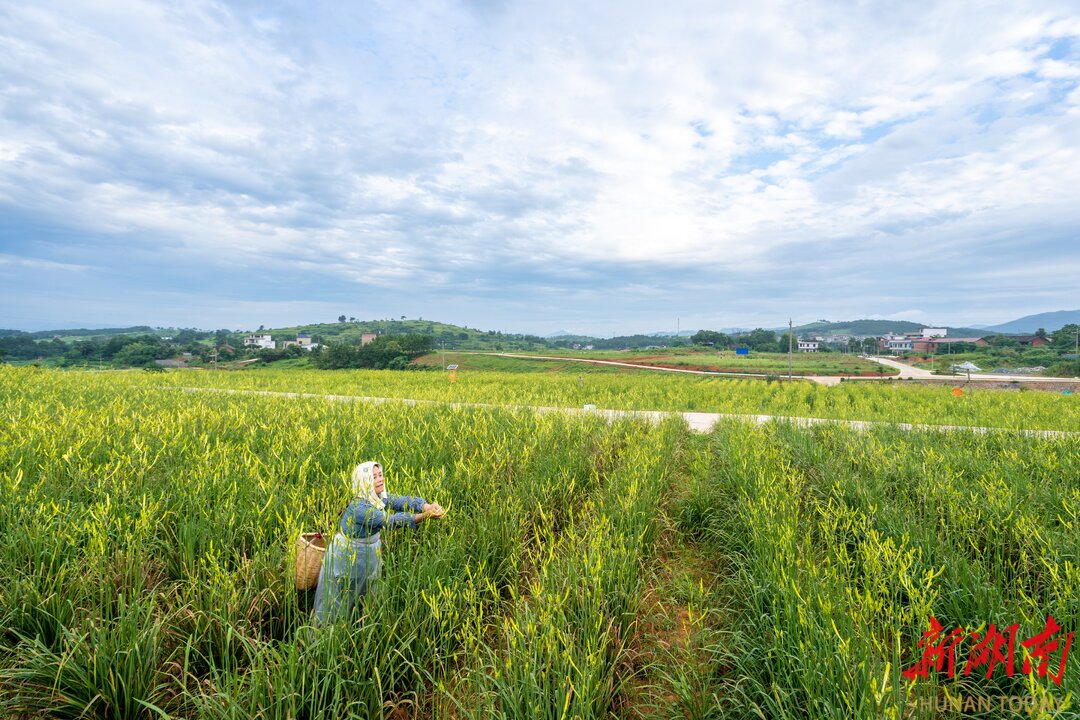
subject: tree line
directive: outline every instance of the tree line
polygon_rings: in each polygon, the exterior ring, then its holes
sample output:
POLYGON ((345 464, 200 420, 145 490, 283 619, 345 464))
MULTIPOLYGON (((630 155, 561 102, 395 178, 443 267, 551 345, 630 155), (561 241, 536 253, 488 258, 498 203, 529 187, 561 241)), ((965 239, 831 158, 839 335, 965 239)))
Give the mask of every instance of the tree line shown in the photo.
POLYGON ((431 335, 416 334, 381 335, 366 345, 342 343, 328 344, 314 351, 312 355, 312 363, 316 368, 325 369, 405 369, 413 359, 434 351, 434 339, 431 335))
POLYGON ((759 352, 787 352, 789 348, 789 339, 791 348, 798 350, 798 338, 786 332, 778 335, 775 331, 757 328, 747 333, 731 334, 716 331, 706 330, 699 331, 690 337, 690 341, 696 345, 710 346, 720 349, 732 349, 745 348, 759 352))

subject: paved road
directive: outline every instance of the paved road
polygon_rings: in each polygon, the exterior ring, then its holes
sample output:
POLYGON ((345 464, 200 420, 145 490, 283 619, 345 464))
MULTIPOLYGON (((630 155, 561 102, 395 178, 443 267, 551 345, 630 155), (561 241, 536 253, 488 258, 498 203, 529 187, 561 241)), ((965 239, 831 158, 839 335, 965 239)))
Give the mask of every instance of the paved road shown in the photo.
POLYGON ((454 408, 482 408, 532 411, 542 413, 598 414, 612 420, 623 418, 638 418, 657 423, 672 417, 681 417, 694 432, 709 432, 721 420, 748 422, 759 425, 774 421, 787 422, 804 427, 819 425, 839 425, 858 430, 867 430, 876 426, 885 426, 908 430, 924 430, 973 432, 978 433, 1005 432, 1042 437, 1059 437, 1080 436, 1080 432, 1045 430, 1023 430, 970 426, 934 425, 779 416, 719 413, 620 410, 583 408, 562 408, 556 407, 445 402, 432 400, 355 396, 217 388, 171 387, 161 389, 174 389, 186 392, 208 392, 327 400, 343 402, 388 403, 400 403, 408 405, 437 405, 454 408))
MULTIPOLYGON (((869 357, 869 359, 886 366, 899 370, 901 379, 935 380, 956 382, 961 381, 967 382, 967 375, 948 376, 936 375, 926 369, 916 367, 891 359, 879 357, 869 357)), ((1074 383, 1080 381, 1078 378, 1064 378, 1021 375, 977 373, 970 376, 972 381, 1046 383, 1074 383)))

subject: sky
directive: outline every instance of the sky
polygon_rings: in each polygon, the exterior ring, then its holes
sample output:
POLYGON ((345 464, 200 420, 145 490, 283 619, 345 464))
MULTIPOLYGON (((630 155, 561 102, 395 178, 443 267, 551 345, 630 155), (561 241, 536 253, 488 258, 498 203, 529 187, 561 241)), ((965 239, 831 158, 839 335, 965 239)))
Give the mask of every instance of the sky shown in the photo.
POLYGON ((1080 308, 1080 7, 1075 0, 980 2, 560 2, 191 2, 0 0, 0 326, 27 330, 138 325, 239 329, 405 316, 510 332, 610 335, 873 318, 910 320, 936 325, 995 324, 1033 313, 1080 308))

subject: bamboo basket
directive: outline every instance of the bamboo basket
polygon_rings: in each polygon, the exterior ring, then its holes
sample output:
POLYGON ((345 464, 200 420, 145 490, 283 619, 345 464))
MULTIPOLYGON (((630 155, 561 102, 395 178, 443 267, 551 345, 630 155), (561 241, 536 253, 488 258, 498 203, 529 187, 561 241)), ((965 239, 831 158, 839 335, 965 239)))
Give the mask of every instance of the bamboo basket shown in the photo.
POLYGON ((295 585, 298 590, 309 590, 316 587, 326 549, 326 539, 319 533, 303 533, 296 539, 296 568, 295 585))

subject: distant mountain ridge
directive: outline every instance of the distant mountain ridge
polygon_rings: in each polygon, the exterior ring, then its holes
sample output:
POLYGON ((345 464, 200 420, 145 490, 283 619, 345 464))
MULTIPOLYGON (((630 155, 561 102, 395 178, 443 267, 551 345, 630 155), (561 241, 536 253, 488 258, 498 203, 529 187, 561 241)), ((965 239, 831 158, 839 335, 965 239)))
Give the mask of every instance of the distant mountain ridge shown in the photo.
MULTIPOLYGON (((447 347, 471 346, 480 348, 508 344, 540 345, 571 342, 590 343, 604 339, 597 336, 580 335, 561 330, 542 338, 532 334, 476 329, 431 320, 399 318, 393 319, 303 324, 295 326, 228 332, 233 335, 248 332, 281 335, 303 332, 320 335, 327 342, 359 342, 362 333, 373 332, 381 334, 420 333, 433 335, 437 343, 445 343, 447 347)), ((837 322, 821 321, 794 326, 796 335, 834 335, 879 336, 890 333, 916 332, 925 327, 946 327, 942 325, 897 320, 862 319, 837 322)), ((990 326, 947 327, 950 337, 980 337, 996 333, 1015 334, 1032 334, 1042 327, 1050 334, 1070 323, 1080 324, 1080 310, 1041 313, 990 326)), ((140 325, 127 327, 62 329, 33 331, 0 329, 0 337, 28 336, 36 340, 46 340, 53 337, 76 338, 107 337, 151 333, 157 335, 174 335, 182 329, 140 325)), ((677 334, 671 330, 622 336, 622 338, 671 338, 677 334)), ((724 327, 718 330, 730 335, 751 332, 746 328, 724 327)), ((687 328, 677 332, 680 339, 687 340, 698 330, 687 328)), ((787 326, 770 328, 778 333, 787 332, 787 326)))
POLYGON ((9 329, 0 329, 0 337, 4 337, 24 335, 36 339, 47 339, 55 336, 64 337, 78 337, 109 336, 146 333, 151 333, 165 328, 157 329, 144 325, 140 326, 105 328, 87 328, 28 331, 9 329))
MULTIPOLYGON (((952 327, 907 321, 862 319, 852 321, 830 322, 820 321, 793 327, 795 335, 805 335, 809 334, 824 335, 880 336, 892 333, 899 334, 918 331, 927 327, 944 327, 951 337, 971 337, 980 336, 988 333, 969 327, 952 327)), ((787 332, 787 327, 773 328, 778 332, 787 332)))
POLYGON ((982 331, 987 333, 1022 334, 1032 334, 1041 328, 1051 334, 1068 324, 1080 324, 1080 309, 1076 310, 1047 312, 1027 316, 993 326, 985 327, 982 331))

